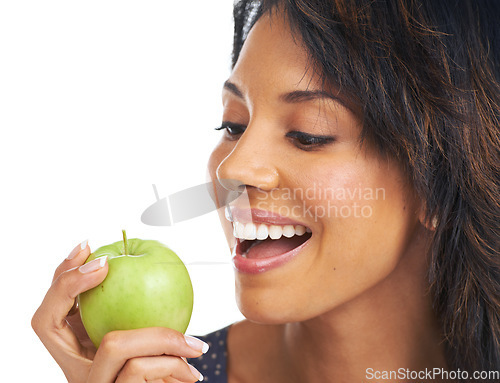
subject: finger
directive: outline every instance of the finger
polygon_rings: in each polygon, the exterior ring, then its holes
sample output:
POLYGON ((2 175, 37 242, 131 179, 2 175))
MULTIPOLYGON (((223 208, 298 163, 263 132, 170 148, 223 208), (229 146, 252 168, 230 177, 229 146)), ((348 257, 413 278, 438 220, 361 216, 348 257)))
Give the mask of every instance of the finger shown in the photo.
POLYGON ((64 320, 75 303, 75 299, 79 294, 96 286, 104 280, 108 270, 106 257, 102 257, 82 266, 72 268, 60 274, 50 287, 39 309, 44 314, 51 318, 53 326, 58 328, 64 320))
POLYGON ((78 266, 82 265, 86 260, 90 254, 90 248, 87 243, 89 241, 84 241, 79 244, 72 250, 64 261, 59 265, 55 271, 52 281, 53 282, 64 272, 78 266))
MULTIPOLYGON (((58 278, 60 274, 73 268, 83 264, 87 259, 90 254, 90 249, 88 246, 87 242, 89 241, 85 240, 74 248, 70 253, 66 259, 59 265, 54 274, 52 284, 58 278)), ((77 303, 75 299, 73 306, 70 310, 68 316, 75 314, 78 310, 77 303)))
POLYGON ((98 349, 94 359, 89 377, 89 381, 101 382, 113 382, 118 373, 129 359, 141 357, 167 355, 191 358, 198 357, 208 350, 208 344, 190 336, 186 336, 179 332, 165 327, 153 327, 140 329, 121 331, 114 331, 105 335, 98 349))
POLYGON ((94 345, 90 339, 86 330, 82 322, 80 314, 78 307, 75 313, 66 317, 66 321, 71 328, 73 333, 76 337, 81 345, 83 349, 82 351, 88 359, 93 359, 97 350, 94 345))
POLYGON ((151 381, 170 378, 178 380, 182 382, 194 382, 199 381, 202 377, 201 373, 178 357, 168 356, 159 356, 155 357, 147 357, 135 358, 128 360, 116 379, 116 383, 128 383, 142 381, 151 381))
POLYGON ((108 268, 106 260, 96 259, 88 264, 68 270, 60 274, 50 287, 42 303, 33 317, 32 322, 32 326, 36 333, 52 355, 58 361, 58 357, 62 358, 70 351, 74 353, 81 353, 80 344, 65 319, 68 313, 74 305, 75 299, 79 293, 86 291, 96 286, 103 281, 106 276, 108 268), (63 343, 65 347, 60 344, 63 343))

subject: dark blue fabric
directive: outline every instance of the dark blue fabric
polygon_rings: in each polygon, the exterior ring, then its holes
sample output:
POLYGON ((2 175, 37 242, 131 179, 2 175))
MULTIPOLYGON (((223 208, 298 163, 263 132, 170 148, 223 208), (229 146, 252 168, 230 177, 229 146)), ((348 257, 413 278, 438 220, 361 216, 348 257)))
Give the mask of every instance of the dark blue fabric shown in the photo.
POLYGON ((188 362, 204 375, 204 382, 215 383, 227 383, 226 363, 227 359, 227 333, 231 325, 229 326, 205 335, 196 337, 208 343, 210 347, 207 353, 197 358, 188 359, 188 362))

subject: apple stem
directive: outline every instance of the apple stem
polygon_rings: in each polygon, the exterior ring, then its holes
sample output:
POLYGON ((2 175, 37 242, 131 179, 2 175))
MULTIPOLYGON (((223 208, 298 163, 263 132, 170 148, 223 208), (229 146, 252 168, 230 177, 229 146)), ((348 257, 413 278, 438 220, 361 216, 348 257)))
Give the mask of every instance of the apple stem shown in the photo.
POLYGON ((128 253, 128 244, 127 240, 126 231, 124 230, 122 230, 124 246, 124 254, 127 255, 128 253))

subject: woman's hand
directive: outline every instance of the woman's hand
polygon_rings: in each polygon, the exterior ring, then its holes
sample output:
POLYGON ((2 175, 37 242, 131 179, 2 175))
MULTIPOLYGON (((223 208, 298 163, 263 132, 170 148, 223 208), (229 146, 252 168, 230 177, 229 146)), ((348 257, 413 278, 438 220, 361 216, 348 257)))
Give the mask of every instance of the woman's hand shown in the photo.
POLYGON ((103 339, 97 351, 83 327, 75 300, 77 295, 96 286, 104 280, 107 274, 108 266, 105 260, 98 259, 83 265, 90 253, 90 249, 85 242, 76 247, 64 261, 56 269, 52 283, 42 303, 32 318, 32 327, 50 353, 59 365, 70 383, 180 382, 196 382, 202 375, 186 362, 184 358, 194 358, 200 356, 207 346, 204 342, 171 329, 159 327, 109 332, 103 339))

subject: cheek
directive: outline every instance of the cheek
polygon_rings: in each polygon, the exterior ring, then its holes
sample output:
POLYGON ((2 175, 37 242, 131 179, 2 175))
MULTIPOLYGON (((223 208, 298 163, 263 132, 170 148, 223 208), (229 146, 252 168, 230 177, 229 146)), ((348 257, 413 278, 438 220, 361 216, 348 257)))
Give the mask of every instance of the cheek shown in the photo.
POLYGON ((320 226, 332 220, 342 219, 344 223, 354 219, 368 218, 372 217, 377 206, 385 203, 388 192, 393 193, 395 186, 390 178, 390 171, 367 161, 340 158, 336 161, 325 161, 319 164, 313 164, 308 170, 302 172, 297 182, 303 185, 303 205, 309 205, 313 221, 318 222, 320 226))
POLYGON ((399 168, 393 163, 359 157, 343 161, 325 161, 324 165, 317 164, 309 169, 300 181, 310 190, 309 196, 305 196, 303 202, 313 213, 314 228, 318 233, 318 250, 314 265, 319 273, 326 273, 320 280, 328 280, 333 285, 331 291, 336 291, 340 300, 358 294, 384 278, 395 268, 403 255, 412 235, 417 220, 414 201, 409 198, 410 192, 404 185, 399 168), (336 277, 332 278, 332 269, 336 277))
POLYGON ((411 202, 408 197, 410 193, 409 188, 405 186, 401 172, 395 163, 387 161, 382 161, 376 158, 365 157, 361 155, 354 157, 338 158, 334 160, 314 164, 307 170, 302 172, 298 182, 306 186, 303 200, 305 204, 316 206, 319 213, 325 212, 316 216, 317 220, 325 222, 329 219, 358 220, 351 222, 362 223, 363 219, 375 220, 390 217, 401 213, 408 207, 411 202))

